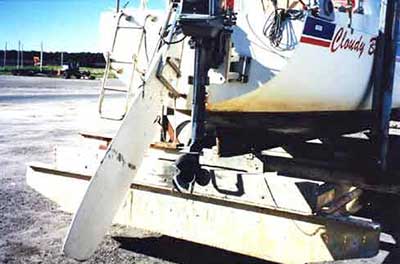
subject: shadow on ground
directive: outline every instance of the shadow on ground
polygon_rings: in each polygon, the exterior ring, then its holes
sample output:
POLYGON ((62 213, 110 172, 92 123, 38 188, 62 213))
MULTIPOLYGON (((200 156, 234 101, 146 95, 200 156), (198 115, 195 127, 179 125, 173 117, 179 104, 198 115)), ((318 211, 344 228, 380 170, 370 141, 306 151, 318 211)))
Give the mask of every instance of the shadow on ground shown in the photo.
POLYGON ((162 236, 158 237, 135 238, 121 237, 112 237, 121 244, 120 248, 134 252, 176 263, 200 264, 209 263, 231 263, 274 264, 269 262, 224 250, 211 247, 166 236, 162 236))
POLYGON ((395 195, 383 194, 379 194, 370 192, 366 192, 363 196, 368 198, 363 202, 368 206, 365 206, 361 212, 362 216, 367 217, 381 224, 382 232, 386 233, 391 235, 396 242, 396 244, 389 243, 381 241, 380 249, 389 252, 388 256, 387 256, 382 264, 395 264, 400 263, 400 224, 399 220, 400 214, 400 197, 395 195))

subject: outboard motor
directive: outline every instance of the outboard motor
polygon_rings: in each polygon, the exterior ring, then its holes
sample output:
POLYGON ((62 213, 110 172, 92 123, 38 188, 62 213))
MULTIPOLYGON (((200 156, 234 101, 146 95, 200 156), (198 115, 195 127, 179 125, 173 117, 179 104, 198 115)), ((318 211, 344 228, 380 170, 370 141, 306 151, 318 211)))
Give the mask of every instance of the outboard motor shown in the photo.
MULTIPOLYGON (((213 51, 210 60, 204 61, 209 64, 211 64, 211 68, 216 68, 221 64, 226 53, 225 46, 232 32, 231 28, 235 23, 236 19, 233 12, 233 1, 227 1, 231 3, 229 7, 224 0, 183 0, 182 12, 179 21, 183 34, 192 38, 192 42, 203 43, 201 45, 213 51)), ((193 44, 191 48, 195 48, 193 44)))
POLYGON ((191 37, 190 42, 191 48, 195 49, 194 74, 190 81, 193 86, 193 97, 191 117, 192 117, 192 130, 191 143, 189 147, 189 152, 181 156, 175 163, 177 170, 173 183, 180 192, 183 189, 188 190, 190 184, 195 181, 201 184, 207 184, 209 180, 207 175, 201 170, 199 162, 199 156, 204 146, 205 134, 205 112, 206 86, 209 82, 208 77, 208 71, 212 68, 218 68, 223 62, 226 55, 226 47, 231 35, 232 31, 231 27, 235 24, 236 19, 233 10, 233 1, 213 0, 183 0, 182 5, 182 12, 178 21, 183 33, 187 36, 191 37))

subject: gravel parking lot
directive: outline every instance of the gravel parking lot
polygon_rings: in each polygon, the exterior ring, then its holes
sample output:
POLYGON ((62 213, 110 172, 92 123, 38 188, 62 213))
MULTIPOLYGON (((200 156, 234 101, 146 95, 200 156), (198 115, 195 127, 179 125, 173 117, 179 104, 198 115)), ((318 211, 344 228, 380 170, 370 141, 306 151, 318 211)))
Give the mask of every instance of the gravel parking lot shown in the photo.
MULTIPOLYGON (((53 150, 55 146, 74 145, 77 141, 79 131, 101 128, 104 134, 113 134, 118 126, 114 123, 108 123, 92 117, 96 116, 99 81, 51 79, 52 78, 0 76, 0 263, 77 263, 61 254, 62 243, 72 216, 59 210, 56 204, 38 194, 25 183, 25 175, 26 163, 34 161, 49 162, 54 161, 53 150)), ((86 263, 256 263, 261 261, 236 254, 183 241, 137 229, 128 229, 115 225, 92 258, 86 263), (128 234, 132 238, 125 238, 128 234)))

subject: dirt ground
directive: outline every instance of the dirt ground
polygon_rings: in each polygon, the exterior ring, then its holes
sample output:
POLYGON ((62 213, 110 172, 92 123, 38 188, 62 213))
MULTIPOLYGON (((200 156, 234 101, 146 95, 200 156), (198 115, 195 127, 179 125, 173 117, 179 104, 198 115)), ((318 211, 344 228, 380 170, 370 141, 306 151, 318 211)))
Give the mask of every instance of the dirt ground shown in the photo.
MULTIPOLYGON (((97 120, 87 123, 87 116, 95 114, 99 81, 66 80, 43 78, 0 76, 0 263, 77 263, 61 254, 61 244, 72 216, 59 210, 57 205, 46 199, 25 184, 25 164, 32 161, 50 162, 54 159, 53 150, 56 145, 65 146, 75 144, 79 131, 99 126, 104 128, 104 133, 113 134, 116 128, 115 124, 101 123, 97 120)), ((92 258, 85 263, 268 263, 262 261, 233 253, 184 241, 137 229, 128 229, 118 226, 114 226, 92 258)), ((399 250, 394 244, 395 235, 387 235, 386 240, 382 242, 382 249, 377 257, 373 259, 341 262, 336 263, 400 263, 399 250)), ((393 234, 399 218, 393 211, 385 209, 379 219, 386 221, 384 228, 393 234)), ((398 200, 393 200, 393 204, 400 208, 398 200)), ((380 207, 382 203, 375 203, 370 206, 380 207)))

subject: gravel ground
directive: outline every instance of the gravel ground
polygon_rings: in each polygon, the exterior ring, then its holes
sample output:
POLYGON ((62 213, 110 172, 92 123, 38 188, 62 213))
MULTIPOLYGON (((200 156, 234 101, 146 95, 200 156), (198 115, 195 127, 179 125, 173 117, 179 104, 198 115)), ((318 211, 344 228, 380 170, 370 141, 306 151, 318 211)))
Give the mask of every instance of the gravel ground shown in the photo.
MULTIPOLYGON (((53 150, 56 145, 72 145, 77 140, 79 131, 102 126, 104 133, 113 133, 116 129, 115 125, 94 120, 88 123, 88 115, 95 115, 99 81, 68 80, 28 77, 0 76, 0 263, 77 263, 61 254, 61 244, 72 216, 59 210, 57 205, 46 199, 25 184, 25 164, 32 161, 53 162, 53 150)), ((114 226, 92 258, 85 263, 268 263, 244 256, 136 229, 129 229, 119 226, 114 226)), ((387 241, 382 243, 382 249, 378 256, 373 259, 341 262, 336 263, 400 263, 399 251, 391 239, 400 237, 396 231, 400 217, 392 211, 393 205, 400 206, 397 198, 387 197, 381 203, 382 197, 378 197, 371 205, 375 212, 377 208, 382 212, 380 216, 374 215, 374 219, 381 220, 384 224, 384 229, 391 233, 393 237, 388 236, 387 241), (382 209, 385 204, 391 205, 391 209, 382 209)))

